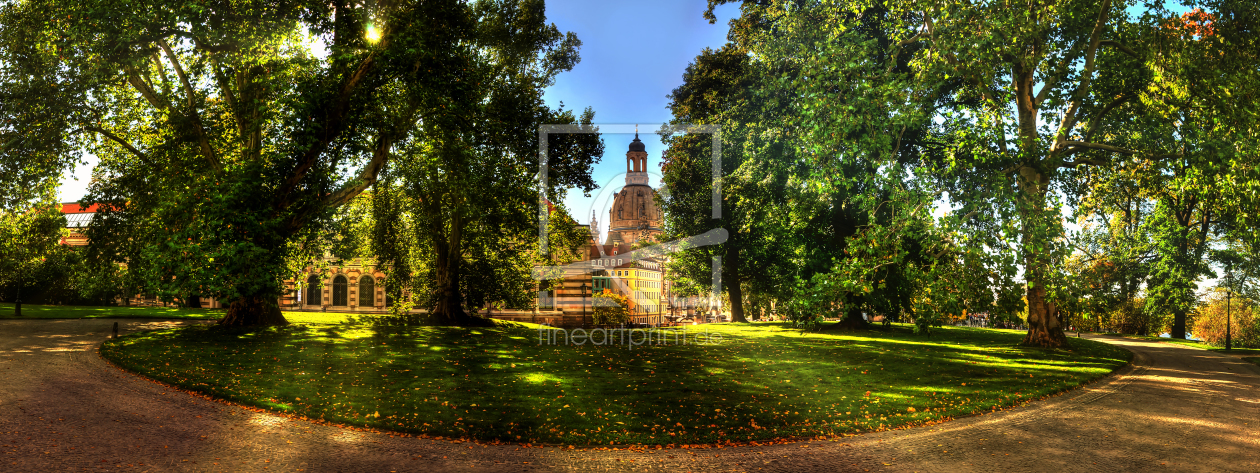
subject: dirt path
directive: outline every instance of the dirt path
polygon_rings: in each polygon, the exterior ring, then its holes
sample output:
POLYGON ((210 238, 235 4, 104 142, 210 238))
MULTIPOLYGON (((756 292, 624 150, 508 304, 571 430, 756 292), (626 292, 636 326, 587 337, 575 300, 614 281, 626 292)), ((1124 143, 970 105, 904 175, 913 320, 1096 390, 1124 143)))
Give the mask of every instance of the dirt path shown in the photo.
MULTIPOLYGON (((1094 471, 1260 471, 1260 369, 1236 358, 1176 345, 1111 338, 1104 339, 1137 352, 1135 365, 1098 384, 1024 408, 956 421, 934 427, 887 432, 844 439, 763 447, 635 452, 493 446, 404 438, 296 421, 197 398, 122 372, 100 359, 95 352, 115 320, 70 320, 0 321, 0 471, 108 470, 141 471, 650 471, 1094 471)), ((123 332, 189 323, 119 319, 123 332)))

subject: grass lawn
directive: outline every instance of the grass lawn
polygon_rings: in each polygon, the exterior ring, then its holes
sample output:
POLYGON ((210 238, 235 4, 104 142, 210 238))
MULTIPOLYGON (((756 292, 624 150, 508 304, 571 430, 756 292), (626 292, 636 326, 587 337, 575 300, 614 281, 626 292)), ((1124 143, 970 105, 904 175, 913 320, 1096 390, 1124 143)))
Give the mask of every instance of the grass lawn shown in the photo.
POLYGON ((1126 364, 1132 355, 1124 349, 1089 340, 1071 339, 1071 350, 1050 351, 1017 347, 1024 332, 948 327, 930 336, 913 335, 905 325, 886 331, 802 333, 781 324, 756 323, 688 327, 684 345, 677 336, 663 345, 541 345, 538 327, 511 323, 489 328, 422 327, 398 331, 378 331, 361 324, 312 324, 237 333, 203 326, 132 334, 103 344, 101 354, 124 367, 184 388, 296 416, 427 435, 538 443, 597 444, 690 444, 828 436, 926 423, 1015 405, 1094 380, 1126 364))
POLYGON ((161 318, 184 319, 217 319, 222 317, 224 311, 211 309, 185 309, 170 307, 126 307, 104 306, 72 306, 23 304, 21 317, 14 316, 14 303, 0 303, 0 319, 50 319, 79 318, 161 318))
POLYGON ((1150 341, 1173 343, 1204 349, 1211 349, 1216 347, 1198 340, 1178 339, 1167 337, 1162 337, 1150 335, 1120 334, 1122 333, 1105 333, 1102 335, 1108 335, 1141 340, 1150 341))
POLYGON ((1258 365, 1256 366, 1260 366, 1260 357, 1243 357, 1242 359, 1249 362, 1258 365))
MULTIPOLYGON (((139 307, 39 305, 23 304, 23 315, 19 317, 14 315, 14 303, 0 303, 0 319, 46 319, 87 318, 157 318, 180 319, 218 319, 223 317, 225 309, 189 309, 169 307, 139 307)), ((338 323, 346 320, 350 314, 345 313, 299 312, 287 312, 283 315, 291 322, 307 324, 316 323, 338 323)))
POLYGON ((1164 337, 1121 334, 1109 334, 1123 337, 1151 341, 1174 343, 1201 349, 1217 352, 1224 354, 1236 354, 1240 353, 1245 354, 1260 354, 1260 350, 1245 348, 1239 348, 1235 344, 1231 352, 1225 350, 1224 346, 1219 346, 1196 340, 1176 339, 1164 337))

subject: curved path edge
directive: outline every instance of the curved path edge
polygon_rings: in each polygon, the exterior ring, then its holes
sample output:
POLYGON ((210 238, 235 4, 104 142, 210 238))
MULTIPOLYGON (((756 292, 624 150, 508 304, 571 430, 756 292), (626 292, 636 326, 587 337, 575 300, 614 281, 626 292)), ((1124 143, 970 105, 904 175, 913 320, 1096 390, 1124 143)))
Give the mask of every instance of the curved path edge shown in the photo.
MULTIPOLYGON (((833 440, 706 449, 584 450, 552 447, 538 448, 416 438, 292 419, 186 393, 121 369, 95 353, 115 320, 0 321, 0 446, 0 471, 41 471, 72 468, 149 471, 418 471, 586 471, 590 470, 671 471, 1129 471, 1159 468, 1174 471, 1260 471, 1260 439, 1260 368, 1234 357, 1172 344, 1107 337, 1092 337, 1134 351, 1133 363, 1089 384, 1024 406, 930 426, 880 432, 833 440)), ((126 332, 199 323, 144 320, 118 320, 126 332)))

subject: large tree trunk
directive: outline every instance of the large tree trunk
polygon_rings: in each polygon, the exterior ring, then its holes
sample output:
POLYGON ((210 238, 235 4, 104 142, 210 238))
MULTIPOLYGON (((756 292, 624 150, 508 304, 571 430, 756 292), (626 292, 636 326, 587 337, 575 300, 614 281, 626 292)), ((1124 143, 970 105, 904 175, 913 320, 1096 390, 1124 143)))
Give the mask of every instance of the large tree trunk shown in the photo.
POLYGON ((1026 290, 1026 297, 1028 301, 1028 323, 1029 329, 1022 344, 1032 346, 1054 348, 1064 347, 1067 343, 1061 320, 1055 305, 1047 300, 1045 287, 1039 284, 1026 290))
POLYGON ((435 235, 437 267, 438 298, 434 308, 430 315, 435 322, 452 325, 469 326, 484 326, 493 324, 490 320, 470 314, 464 309, 460 281, 462 274, 462 235, 463 219, 457 216, 451 221, 451 231, 449 235, 444 236, 439 233, 435 235))
MULTIPOLYGON (((1188 208, 1178 210, 1177 219, 1180 231, 1179 240, 1176 248, 1178 253, 1176 256, 1178 264, 1183 268, 1189 266, 1187 262, 1192 260, 1191 255, 1191 217, 1197 201, 1191 197, 1188 208)), ((1178 305, 1173 311, 1174 319, 1170 332, 1170 337, 1174 339, 1186 339, 1186 320, 1187 310, 1180 305, 1181 300, 1177 299, 1178 305)), ((1206 224, 1204 231, 1206 237, 1206 224)))
POLYGON ((727 262, 723 267, 724 276, 723 281, 727 285, 731 308, 731 321, 738 323, 748 323, 744 311, 741 281, 741 273, 740 268, 741 260, 738 248, 733 245, 727 248, 727 262))
POLYGON ((828 327, 833 329, 852 330, 863 329, 868 328, 868 322, 863 318, 861 310, 856 309, 851 310, 847 310, 844 318, 828 327))
POLYGON ((275 298, 256 295, 240 298, 231 302, 226 315, 219 321, 219 325, 231 327, 264 326, 285 325, 289 323, 283 316, 275 298))
POLYGON ((1045 284, 1047 272, 1051 263, 1048 256, 1054 236, 1051 230, 1058 229, 1058 209, 1047 209, 1045 196, 1049 186, 1049 176, 1031 167, 1023 167, 1017 179, 1021 193, 1020 209, 1022 232, 1021 244, 1025 265, 1026 292, 1028 320, 1028 332, 1022 344, 1035 347, 1058 348, 1066 346, 1067 340, 1057 308, 1049 301, 1045 284))
POLYGON ((1186 339, 1186 310, 1179 308, 1174 310, 1174 321, 1170 331, 1170 337, 1174 339, 1186 339))

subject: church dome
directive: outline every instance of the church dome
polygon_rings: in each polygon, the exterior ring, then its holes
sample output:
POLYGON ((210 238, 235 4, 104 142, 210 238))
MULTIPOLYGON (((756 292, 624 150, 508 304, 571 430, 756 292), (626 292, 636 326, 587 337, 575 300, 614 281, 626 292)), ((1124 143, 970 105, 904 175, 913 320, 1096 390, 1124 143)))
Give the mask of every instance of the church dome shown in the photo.
POLYGON ((635 139, 630 143, 629 148, 629 152, 645 152, 645 146, 638 137, 638 133, 636 131, 635 139))
POLYGON ((659 234, 661 230, 661 213, 655 201, 656 191, 647 185, 628 185, 620 192, 614 194, 612 206, 609 210, 609 241, 614 240, 613 236, 619 236, 622 242, 631 243, 648 234, 652 235, 659 234))

